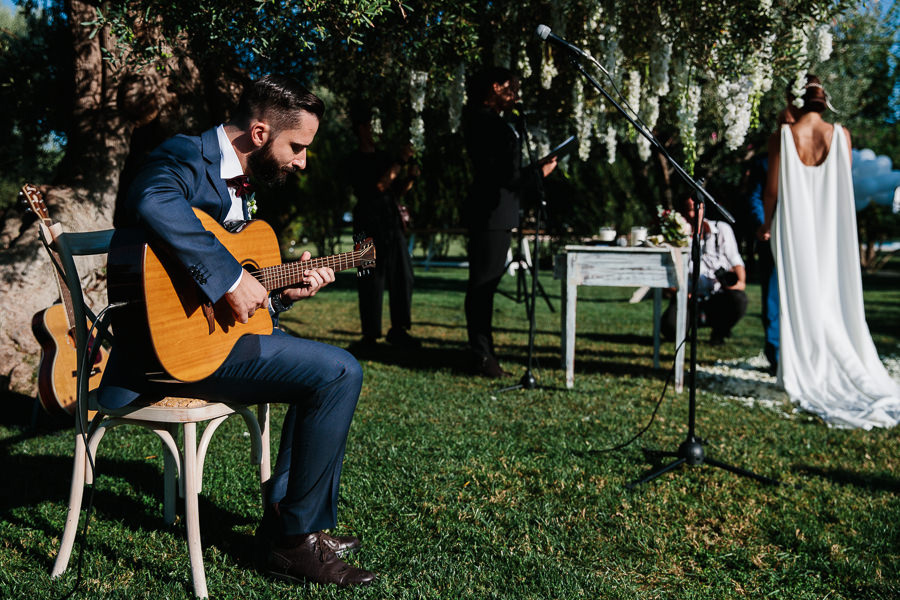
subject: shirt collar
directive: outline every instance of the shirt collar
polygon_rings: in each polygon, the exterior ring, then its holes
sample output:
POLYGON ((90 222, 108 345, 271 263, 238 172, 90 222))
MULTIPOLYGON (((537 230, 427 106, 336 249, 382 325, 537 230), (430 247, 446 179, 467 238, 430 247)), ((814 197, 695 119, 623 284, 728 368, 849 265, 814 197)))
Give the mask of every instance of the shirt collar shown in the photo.
POLYGON ((220 163, 220 175, 223 179, 227 179, 244 174, 238 157, 225 131, 224 126, 220 124, 216 129, 221 158, 220 163))

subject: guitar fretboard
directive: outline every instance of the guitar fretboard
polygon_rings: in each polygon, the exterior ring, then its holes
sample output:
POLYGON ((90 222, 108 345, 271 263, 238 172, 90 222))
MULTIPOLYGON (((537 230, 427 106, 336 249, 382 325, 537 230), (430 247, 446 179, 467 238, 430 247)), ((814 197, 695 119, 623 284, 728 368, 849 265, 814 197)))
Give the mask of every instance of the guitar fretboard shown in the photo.
POLYGON ((252 273, 268 291, 284 288, 302 282, 304 271, 321 267, 329 267, 336 271, 340 271, 361 266, 363 257, 369 249, 361 249, 330 256, 311 259, 307 261, 297 261, 263 268, 252 273))

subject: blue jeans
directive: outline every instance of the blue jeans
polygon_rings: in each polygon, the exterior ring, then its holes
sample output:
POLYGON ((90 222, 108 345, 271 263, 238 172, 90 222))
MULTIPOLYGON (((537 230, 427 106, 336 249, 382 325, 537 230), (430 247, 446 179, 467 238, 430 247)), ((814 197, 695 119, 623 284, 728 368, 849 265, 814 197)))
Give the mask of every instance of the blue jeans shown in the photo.
POLYGON ((292 336, 276 329, 271 336, 248 335, 239 339, 223 365, 207 378, 194 383, 176 384, 143 384, 138 391, 131 386, 111 385, 105 380, 99 391, 101 406, 123 406, 142 393, 189 396, 216 401, 224 400, 249 404, 284 403, 289 405, 283 424, 281 442, 268 493, 268 504, 279 503, 284 535, 296 535, 335 527, 340 477, 347 436, 362 385, 362 369, 354 357, 340 348, 292 336))

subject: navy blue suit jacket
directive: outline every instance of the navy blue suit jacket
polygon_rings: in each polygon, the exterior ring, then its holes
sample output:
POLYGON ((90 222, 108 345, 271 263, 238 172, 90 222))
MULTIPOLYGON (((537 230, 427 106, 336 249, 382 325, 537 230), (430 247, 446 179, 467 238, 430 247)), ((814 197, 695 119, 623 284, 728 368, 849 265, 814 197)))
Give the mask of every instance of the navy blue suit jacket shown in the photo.
POLYGON ((202 209, 222 224, 232 204, 227 187, 220 174, 221 155, 215 128, 196 136, 179 135, 168 140, 151 153, 130 187, 124 207, 126 222, 139 226, 150 235, 162 241, 186 267, 210 301, 217 302, 241 275, 241 265, 212 234, 204 229, 191 208, 202 209))
MULTIPOLYGON (((151 153, 130 187, 123 209, 121 222, 125 226, 138 226, 151 239, 161 240, 185 266, 205 295, 213 302, 218 301, 242 274, 242 266, 213 235, 203 227, 191 208, 200 208, 222 224, 231 206, 231 199, 220 173, 221 154, 215 127, 197 136, 178 135, 166 141, 151 153)), ((148 388, 144 375, 148 361, 149 348, 134 348, 118 343, 111 353, 99 392, 100 404, 110 408, 120 407, 129 403, 148 388)))

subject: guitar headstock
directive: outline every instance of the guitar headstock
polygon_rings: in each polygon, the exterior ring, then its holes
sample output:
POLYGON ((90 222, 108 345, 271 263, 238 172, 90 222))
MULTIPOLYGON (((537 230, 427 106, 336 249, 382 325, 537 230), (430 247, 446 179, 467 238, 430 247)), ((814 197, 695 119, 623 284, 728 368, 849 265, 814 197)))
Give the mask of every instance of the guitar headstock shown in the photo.
POLYGON ((50 222, 49 214, 41 192, 32 184, 24 184, 18 195, 20 203, 25 207, 26 212, 33 212, 42 221, 49 226, 50 222))
POLYGON ((376 253, 374 240, 370 237, 361 240, 357 240, 354 246, 354 252, 360 253, 357 259, 359 263, 357 275, 362 276, 370 273, 375 264, 376 253))

